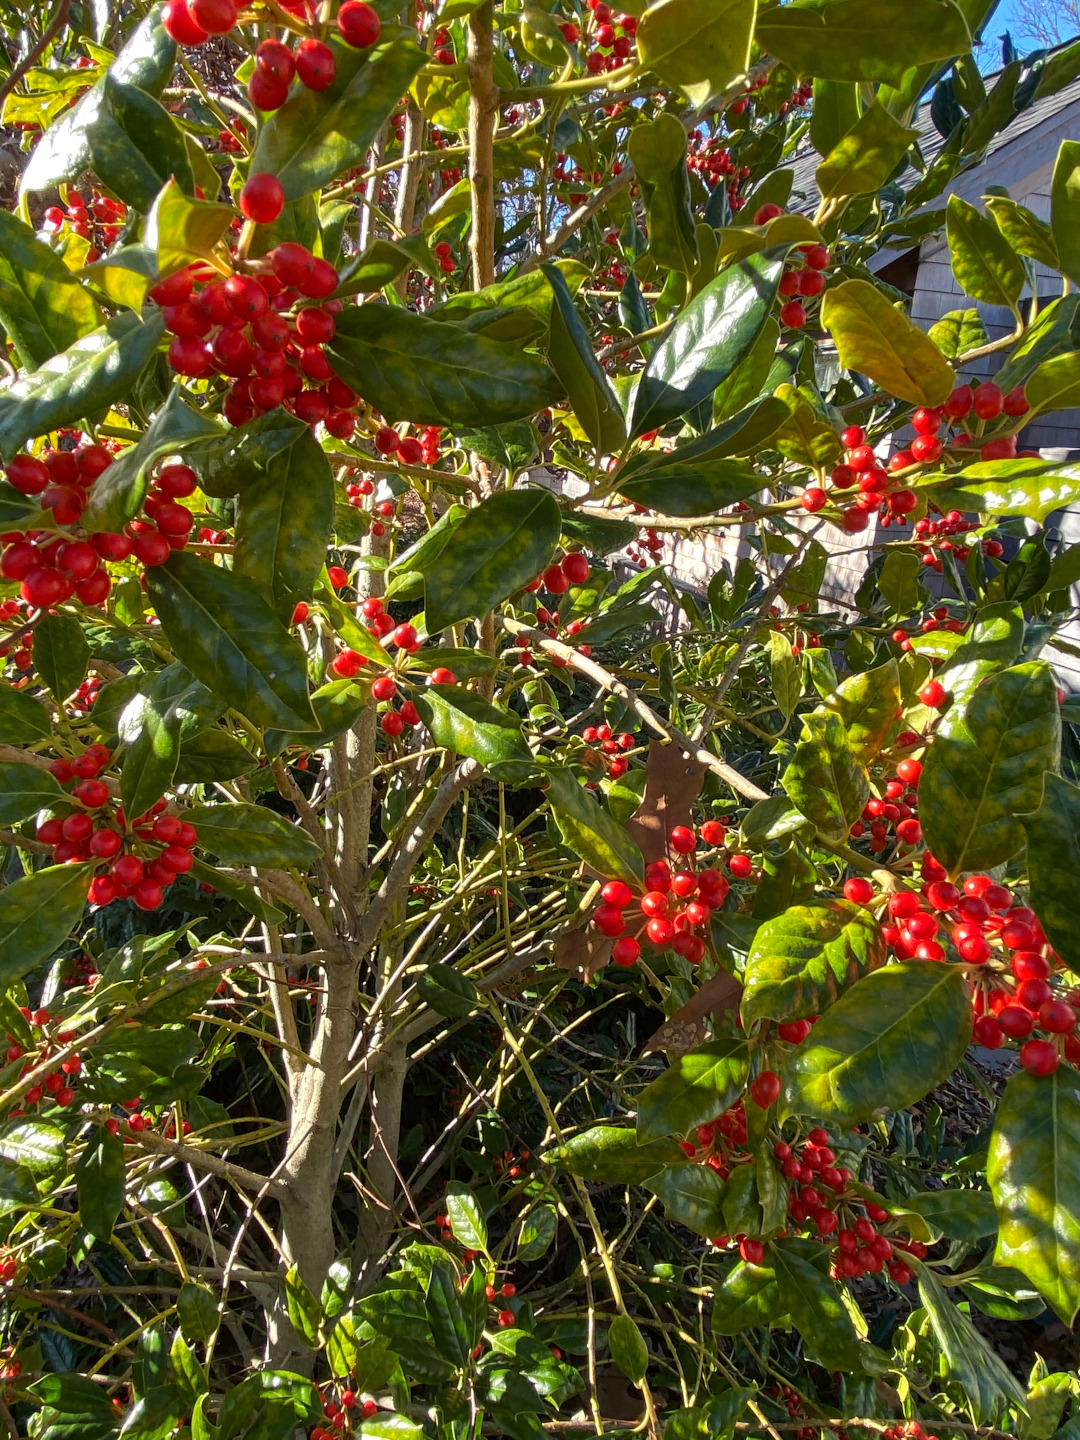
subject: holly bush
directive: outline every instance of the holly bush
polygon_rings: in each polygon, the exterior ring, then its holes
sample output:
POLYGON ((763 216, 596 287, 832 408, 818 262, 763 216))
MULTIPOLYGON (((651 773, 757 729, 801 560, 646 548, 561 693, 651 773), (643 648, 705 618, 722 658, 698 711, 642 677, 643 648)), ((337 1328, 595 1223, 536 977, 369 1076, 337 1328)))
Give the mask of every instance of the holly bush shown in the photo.
POLYGON ((1080 468, 1017 446, 1025 425, 1080 402, 1080 142, 1061 145, 1048 224, 996 186, 977 207, 948 192, 1013 118, 1080 74, 1080 46, 1010 61, 989 89, 972 56, 988 0, 704 0, 409 3, 200 0, 90 6, 5 7, 11 52, 0 92, 19 181, 0 217, 1 826, 0 1413, 13 1440, 193 1440, 645 1433, 675 1437, 1073 1436, 1080 1380, 1044 1359, 1080 1308, 1080 801, 1076 703, 1060 687, 1080 560, 1050 518, 1080 496, 1080 468), (923 332, 872 262, 944 230, 964 307, 923 332), (915 110, 926 95, 943 143, 928 161, 915 110), (693 554, 712 566, 705 589, 674 583, 693 554), (825 585, 836 556, 859 569, 856 591, 825 585), (978 305, 1013 317, 992 339, 978 305))

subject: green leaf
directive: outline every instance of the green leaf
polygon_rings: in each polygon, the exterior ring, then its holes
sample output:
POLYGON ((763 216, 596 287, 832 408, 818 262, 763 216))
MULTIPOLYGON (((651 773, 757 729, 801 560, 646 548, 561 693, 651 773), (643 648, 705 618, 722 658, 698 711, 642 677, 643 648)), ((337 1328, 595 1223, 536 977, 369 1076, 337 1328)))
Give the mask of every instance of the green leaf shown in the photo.
POLYGON ((122 1139, 99 1126, 92 1133, 74 1170, 81 1224, 100 1242, 106 1242, 111 1238, 113 1227, 123 1206, 125 1173, 124 1144, 122 1139))
POLYGON ((526 1263, 538 1259, 547 1252, 556 1235, 558 1226, 558 1213, 554 1205, 537 1205, 522 1221, 515 1257, 516 1263, 526 1263))
POLYGON ((1080 142, 1073 140, 1063 140, 1058 151, 1052 178, 1050 227, 1058 256, 1057 268, 1075 284, 1080 284, 1080 142))
POLYGON ((85 864, 69 864, 46 868, 20 878, 0 890, 0 983, 5 989, 23 977, 39 962, 50 957, 66 940, 82 915, 94 866, 85 864))
POLYGON ((717 1235, 726 1228, 722 1205, 725 1189, 724 1181, 710 1167, 686 1162, 684 1157, 681 1162, 666 1167, 644 1182, 646 1188, 656 1194, 665 1207, 666 1218, 706 1237, 717 1235))
POLYGON ((1015 252, 1040 262, 1055 271, 1059 269, 1057 250, 1049 224, 1036 216, 1030 209, 1007 196, 989 194, 983 197, 987 208, 1001 233, 1015 252))
POLYGON ((435 745, 475 760, 487 767, 516 762, 531 764, 532 758, 521 732, 521 721, 517 715, 492 705, 474 692, 457 686, 438 685, 416 694, 415 705, 435 745))
POLYGON ((999 1412, 1004 1402, 1025 1406, 1026 1391, 968 1317, 952 1301, 937 1275, 928 1266, 918 1265, 919 1294, 940 1350, 945 1377, 957 1384, 965 1399, 973 1423, 978 1426, 991 1421, 999 1412))
POLYGON ((838 198, 876 192, 885 184, 918 135, 918 131, 902 125, 876 100, 843 136, 817 168, 816 178, 820 194, 826 198, 838 198))
POLYGON ((230 498, 251 485, 263 484, 268 468, 276 456, 294 444, 309 427, 279 406, 240 427, 218 432, 214 437, 191 444, 183 458, 198 474, 201 487, 207 495, 220 499, 230 498))
MULTIPOLYGON (((549 362, 569 398, 575 416, 598 452, 618 452, 626 438, 625 425, 617 399, 605 372, 595 356, 587 330, 576 308, 562 272, 552 264, 542 267, 554 294, 547 354, 549 362)), ((674 121, 685 141, 682 127, 674 121)))
POLYGON ((288 201, 318 191, 337 176, 364 162, 373 140, 424 63, 427 56, 416 46, 414 30, 384 21, 378 43, 366 50, 353 49, 334 36, 329 38, 336 65, 335 80, 326 90, 315 91, 296 85, 287 101, 262 125, 251 161, 251 173, 267 171, 279 178, 288 201))
POLYGON ((770 316, 788 247, 773 251, 764 251, 733 264, 702 289, 683 310, 655 348, 634 393, 630 431, 635 437, 666 424, 700 403, 731 374, 752 348, 770 316))
POLYGON ((571 771, 553 767, 547 770, 547 798, 564 844, 598 875, 638 882, 643 878, 644 866, 639 849, 625 830, 583 787, 571 771))
POLYGON ((297 1267, 293 1264, 287 1272, 284 1279, 288 1316, 293 1329, 312 1348, 318 1347, 322 1313, 321 1306, 299 1274, 297 1267))
POLYGON ((748 1329, 770 1324, 784 1315, 776 1274, 769 1264, 758 1266, 739 1262, 717 1289, 712 1321, 714 1331, 723 1335, 737 1335, 748 1329))
POLYGON ((641 64, 665 82, 680 89, 698 111, 727 90, 734 80, 749 68, 751 38, 754 27, 755 6, 752 0, 665 0, 646 9, 637 30, 638 53, 641 64))
POLYGON ((348 306, 337 318, 336 334, 325 348, 336 373, 378 409, 389 423, 407 419, 420 424, 484 427, 525 418, 558 400, 561 392, 554 375, 541 359, 524 351, 518 344, 504 342, 389 305, 348 306))
POLYGON ((124 710, 119 721, 119 736, 126 747, 121 773, 121 794, 126 814, 134 818, 145 814, 172 784, 178 761, 180 741, 180 718, 170 707, 157 704, 146 694, 136 696, 124 710))
MULTIPOLYGON (((931 339, 879 290, 866 281, 853 279, 828 288, 822 304, 822 322, 835 339, 841 367, 862 373, 893 396, 917 405, 931 407, 942 404, 953 388, 953 370, 931 339)), ((838 0, 843 3, 863 11, 859 0, 838 0)), ((787 13, 801 7, 793 4, 775 13, 787 13)))
POLYGON ((595 1125, 544 1153, 546 1162, 581 1178, 613 1184, 634 1184, 646 1181, 666 1165, 680 1163, 684 1157, 676 1142, 667 1138, 658 1139, 639 1145, 636 1130, 627 1127, 595 1125))
POLYGON ((550 561, 558 542, 561 528, 559 506, 550 491, 536 488, 501 492, 482 501, 456 528, 452 545, 448 545, 425 574, 425 616, 429 633, 434 634, 466 619, 480 617, 537 576, 550 561))
POLYGON ((244 802, 234 802, 198 807, 188 812, 186 819, 197 829, 200 846, 212 852, 225 864, 307 868, 322 855, 321 848, 300 828, 263 806, 244 802))
POLYGON ((339 267, 339 286, 333 293, 334 299, 358 293, 376 293, 395 280, 411 264, 410 255, 404 248, 387 240, 376 239, 360 254, 352 257, 339 267))
POLYGON ((57 253, 37 239, 33 231, 8 210, 0 210, 0 321, 14 345, 20 364, 31 370, 100 325, 102 315, 91 295, 82 287, 57 253))
POLYGON ((187 445, 210 436, 221 436, 221 429, 208 415, 195 409, 181 383, 177 381, 139 440, 118 455, 89 490, 87 507, 81 520, 87 529, 119 531, 138 513, 147 494, 149 469, 164 456, 182 451, 187 445))
POLYGON ((628 1314, 618 1314, 612 1321, 608 1330, 608 1342, 611 1358, 622 1373, 635 1385, 640 1385, 647 1372, 649 1360, 648 1348, 638 1326, 628 1314))
POLYGON ((760 46, 798 74, 835 81, 900 83, 908 68, 961 55, 970 49, 972 39, 962 12, 949 0, 878 0, 870 10, 859 0, 799 0, 792 4, 770 8, 759 15, 754 36, 760 46))
POLYGON ((941 1189, 905 1196, 902 1207, 921 1216, 936 1233, 972 1244, 983 1237, 994 1234, 997 1229, 997 1219, 992 1196, 988 1191, 969 1189, 941 1189))
POLYGON ((840 717, 832 712, 815 712, 803 717, 803 733, 781 778, 782 787, 799 810, 828 840, 843 841, 860 814, 869 796, 869 780, 865 767, 855 756, 840 717))
POLYGON ((180 660, 224 702, 260 726, 302 731, 314 729, 315 721, 308 696, 306 658, 301 647, 262 598, 255 594, 246 579, 186 552, 174 551, 165 565, 148 570, 148 591, 171 647, 180 660))
POLYGON ((748 1065, 746 1042, 740 1038, 725 1036, 671 1059, 670 1068, 638 1094, 636 1132, 640 1144, 668 1136, 686 1137, 698 1126, 724 1112, 741 1093, 746 1080, 748 1065))
POLYGON ((924 492, 929 500, 942 509, 957 508, 997 515, 1021 515, 1041 521, 1053 510, 1073 504, 1080 496, 1080 466, 1069 463, 1018 458, 977 463, 969 466, 952 481, 927 486, 924 492))
POLYGON ((0 1159, 12 1165, 23 1166, 38 1178, 54 1175, 66 1162, 64 1132, 53 1124, 29 1118, 16 1118, 0 1122, 0 1159))
POLYGON ((468 1360, 472 1345, 461 1302, 457 1293, 450 1269, 440 1264, 433 1267, 428 1282, 425 1305, 435 1348, 444 1359, 457 1368, 463 1367, 468 1360))
POLYGON ((158 277, 164 278, 186 267, 194 261, 209 257, 228 230, 235 213, 230 205, 190 198, 171 176, 155 199, 147 216, 144 238, 145 246, 156 254, 158 277))
POLYGON ((324 564, 334 521, 335 484, 328 460, 307 426, 294 443, 271 460, 259 485, 249 485, 242 491, 237 508, 233 574, 248 578, 284 623, 288 624, 297 600, 311 598, 315 581, 324 564))
POLYGON ((1035 814, 1022 817, 1027 836, 1030 900, 1056 953, 1073 972, 1080 974, 1080 931, 1076 923, 1076 896, 1080 891, 1080 789, 1056 774, 1046 773, 1042 801, 1035 814))
MULTIPOLYGON (((688 173, 686 165, 687 136, 684 128, 674 114, 664 112, 651 121, 637 125, 631 130, 627 144, 627 153, 636 170, 639 184, 645 199, 650 258, 658 267, 691 277, 699 266, 699 252, 694 216, 691 208, 688 173)), ((672 8, 661 4, 651 12, 656 14, 672 8)))
POLYGON ((889 735, 902 704, 900 673, 896 659, 890 659, 884 664, 845 679, 826 703, 838 712, 846 730, 849 745, 856 760, 868 765, 876 758, 889 735))
POLYGON ((780 1305, 800 1332, 807 1347, 827 1370, 862 1371, 867 1352, 859 1340, 849 1313, 841 1301, 835 1283, 820 1270, 821 1247, 812 1241, 792 1239, 775 1243, 770 1249, 770 1258, 778 1289, 780 1305))
POLYGON ((197 860, 191 871, 193 880, 220 892, 246 910, 262 923, 273 925, 281 924, 286 917, 284 912, 269 904, 249 885, 224 874, 203 861, 197 860))
POLYGON ((119 313, 32 372, 12 382, 0 394, 0 456, 10 458, 29 439, 60 428, 129 398, 135 383, 148 362, 163 332, 162 311, 153 306, 144 317, 130 312, 119 313))
POLYGON ((896 550, 888 553, 877 579, 878 590, 885 599, 893 615, 904 618, 918 608, 926 593, 919 581, 920 563, 917 555, 908 550, 896 550))
POLYGON ((810 1035, 787 1062, 783 1103, 790 1114, 803 1114, 848 1127, 887 1110, 903 1110, 947 1078, 962 1058, 971 1035, 972 1013, 963 973, 959 968, 925 962, 888 966, 867 975, 846 991, 815 1025, 810 1035))
POLYGON ((479 1203, 469 1187, 458 1181, 449 1181, 445 1193, 445 1204, 455 1239, 465 1247, 486 1252, 488 1240, 486 1224, 479 1203))
POLYGON ((1039 412, 1068 409, 1080 404, 1080 366, 1075 353, 1054 357, 1041 363, 1025 384, 1025 394, 1032 412, 1039 412))
POLYGON ((829 466, 840 456, 841 448, 833 423, 825 418, 820 404, 812 404, 807 397, 807 386, 801 390, 790 384, 784 383, 777 388, 775 399, 788 407, 788 415, 776 434, 775 446, 785 457, 800 465, 815 469, 829 466))
POLYGON ((1022 262, 996 224, 954 193, 948 200, 946 230, 954 277, 964 293, 985 304, 1010 308, 1014 313, 1025 282, 1025 272, 1022 262))
POLYGON ((791 718, 801 696, 801 668, 787 637, 781 631, 772 631, 768 638, 770 682, 777 703, 786 721, 791 718))
POLYGON ((258 768, 259 760, 241 742, 224 730, 216 728, 209 730, 182 742, 174 776, 176 784, 223 782, 243 776, 258 768))
POLYGON ((938 675, 953 700, 939 723, 937 735, 951 733, 953 726, 963 720, 967 700, 984 679, 1012 664, 1020 654, 1024 639, 1024 620, 1020 608, 1008 602, 1001 602, 987 606, 979 613, 964 642, 955 648, 938 675))
POLYGON ((34 641, 34 662, 36 670, 57 700, 63 701, 74 692, 86 676, 90 652, 82 627, 74 616, 61 613, 47 614, 37 628, 34 641))
POLYGON ((92 168, 103 183, 130 206, 144 213, 150 211, 155 199, 170 177, 175 177, 186 192, 193 193, 194 181, 183 131, 166 109, 154 98, 135 85, 122 82, 112 73, 107 75, 86 116, 92 168))
POLYGON ((886 962, 886 948, 879 923, 867 909, 840 899, 807 906, 795 906, 759 926, 746 962, 741 1010, 742 1022, 747 1031, 756 1020, 769 1019, 781 1022, 814 1016, 825 1012, 842 991, 886 962))
POLYGON ((48 770, 22 761, 0 762, 0 824, 11 826, 29 818, 41 809, 67 804, 68 797, 48 770))
POLYGON ((956 360, 970 350, 981 347, 989 341, 988 332, 977 308, 949 311, 931 326, 928 331, 929 337, 947 358, 956 360))
POLYGON ((177 1315, 184 1339, 190 1344, 205 1343, 216 1333, 219 1323, 218 1301, 213 1292, 203 1285, 188 1280, 181 1285, 177 1300, 177 1315))
POLYGON ((723 420, 735 414, 759 398, 765 389, 775 359, 780 330, 777 322, 770 316, 750 350, 725 381, 716 387, 713 397, 713 422, 723 420))
POLYGON ((840 83, 816 77, 813 83, 813 99, 810 123, 811 143, 822 157, 829 156, 858 121, 860 112, 858 86, 853 83, 840 83))
POLYGON ((40 701, 16 689, 6 682, 0 682, 0 744, 15 745, 27 745, 51 737, 52 728, 48 712, 40 701))
POLYGON ((464 1018, 474 1013, 481 1003, 478 991, 472 981, 452 966, 434 961, 417 979, 417 990, 422 1000, 437 1013, 448 1018, 464 1018))
POLYGON ((988 678, 973 692, 961 716, 957 717, 947 734, 938 733, 928 749, 920 782, 920 818, 928 847, 951 873, 992 867, 1009 859, 1025 842, 1020 814, 1037 810, 1042 798, 1044 772, 1056 768, 1060 751, 1060 720, 1054 675, 1048 663, 1035 661, 1012 667, 988 678))
MULTIPOLYGON (((32 152, 20 182, 20 196, 50 188, 62 183, 76 180, 92 165, 88 130, 99 107, 104 77, 46 130, 32 152)), ((111 78, 137 86, 151 96, 159 96, 172 75, 176 61, 177 47, 165 32, 161 23, 163 4, 155 4, 139 23, 109 69, 111 78)))

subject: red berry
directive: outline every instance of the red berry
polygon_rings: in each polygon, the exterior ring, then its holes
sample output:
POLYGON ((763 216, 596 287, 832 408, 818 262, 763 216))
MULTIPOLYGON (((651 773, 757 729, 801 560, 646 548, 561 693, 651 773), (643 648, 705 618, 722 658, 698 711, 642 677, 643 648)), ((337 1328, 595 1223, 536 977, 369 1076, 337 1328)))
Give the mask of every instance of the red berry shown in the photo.
POLYGON ((745 1263, 757 1266, 761 1264, 764 1257, 764 1245, 760 1240, 745 1238, 739 1242, 740 1256, 745 1263))
POLYGON ((333 83, 336 73, 336 62, 332 51, 325 43, 308 36, 298 44, 296 55, 296 74, 306 88, 315 91, 325 90, 333 83))
POLYGON ((186 46, 198 46, 204 44, 210 36, 192 17, 184 0, 169 0, 162 11, 161 22, 167 34, 178 44, 186 46))
POLYGON ((807 317, 805 307, 798 300, 790 300, 782 306, 779 313, 781 322, 786 328, 800 329, 805 326, 807 317))
POLYGON ((854 903, 865 905, 869 903, 873 898, 875 891, 873 884, 864 877, 852 877, 846 881, 843 888, 845 897, 854 903))
POLYGON ((379 16, 373 8, 361 0, 345 0, 338 11, 337 23, 340 34, 347 44, 354 48, 368 48, 378 39, 381 27, 379 16))
POLYGON ((279 218, 283 210, 285 201, 284 189, 277 177, 267 172, 258 172, 251 175, 242 187, 238 199, 238 204, 242 214, 249 220, 258 224, 271 224, 279 218))
POLYGON ((919 698, 922 703, 929 708, 934 709, 940 708, 947 697, 945 689, 941 682, 936 680, 931 680, 919 691, 919 698))
POLYGON ((977 416, 981 419, 993 419, 1002 412, 1004 405, 1004 397, 999 387, 992 382, 985 382, 975 389, 973 399, 973 408, 977 416))
POLYGON ((279 40, 265 39, 258 45, 254 59, 258 70, 269 79, 279 84, 288 85, 294 77, 296 66, 295 58, 291 50, 279 40))
POLYGON ((562 569, 567 579, 573 584, 583 584, 588 580, 590 573, 590 566, 587 556, 582 552, 578 551, 566 555, 562 562, 562 569))
POLYGON ((759 1073, 751 1083, 749 1087, 749 1094, 754 1103, 763 1109, 767 1109, 778 1099, 781 1089, 781 1081, 779 1075, 771 1070, 764 1070, 759 1073))
POLYGON ((697 838, 692 829, 685 826, 677 826, 671 831, 670 838, 671 847, 677 854, 689 854, 696 850, 697 838))
POLYGON ((617 939, 613 948, 612 958, 617 965, 627 967, 635 963, 640 953, 640 945, 636 939, 624 935, 617 939))
POLYGON ((188 13, 192 21, 208 35, 225 35, 236 25, 237 7, 234 0, 187 0, 188 13))
POLYGON ((1057 1069, 1059 1062, 1058 1052, 1050 1041, 1039 1039, 1030 1039, 1021 1048, 1019 1057, 1022 1066, 1033 1076, 1047 1076, 1057 1069))

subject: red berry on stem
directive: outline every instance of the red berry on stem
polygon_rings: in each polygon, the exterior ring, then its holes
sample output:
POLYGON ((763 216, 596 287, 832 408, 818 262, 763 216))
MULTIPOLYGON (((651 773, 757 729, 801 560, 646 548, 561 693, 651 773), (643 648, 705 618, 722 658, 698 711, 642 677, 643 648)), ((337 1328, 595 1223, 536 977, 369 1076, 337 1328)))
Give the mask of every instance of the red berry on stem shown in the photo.
MULTIPOLYGON (((271 224, 279 218, 283 210, 285 201, 284 189, 277 177, 267 172, 257 172, 249 177, 240 191, 238 205, 245 218, 257 224, 271 224)), ((265 304, 259 313, 266 309, 265 304)))

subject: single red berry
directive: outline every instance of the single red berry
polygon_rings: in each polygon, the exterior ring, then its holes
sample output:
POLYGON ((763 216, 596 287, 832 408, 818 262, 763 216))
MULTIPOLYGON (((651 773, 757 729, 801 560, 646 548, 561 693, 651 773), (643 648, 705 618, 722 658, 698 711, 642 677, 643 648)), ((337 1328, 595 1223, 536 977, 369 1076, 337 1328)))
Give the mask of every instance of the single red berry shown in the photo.
POLYGON ((771 1070, 764 1070, 759 1073, 751 1083, 749 1087, 749 1094, 754 1103, 763 1109, 767 1109, 778 1099, 781 1089, 781 1081, 779 1075, 771 1070))
POLYGON ((1035 1038, 1027 1041, 1021 1048, 1019 1057, 1022 1066, 1032 1075, 1041 1077, 1051 1074, 1058 1068, 1059 1056, 1053 1044, 1049 1041, 1035 1038))
POLYGON ((930 680, 919 692, 920 701, 929 708, 934 709, 941 708, 947 697, 944 686, 937 680, 930 680))
POLYGON ((241 189, 238 199, 238 205, 245 218, 257 224, 271 224, 279 218, 284 208, 285 198, 283 186, 277 177, 267 172, 257 172, 250 176, 241 189))
POLYGON ((640 945, 636 939, 624 935, 617 939, 613 948, 612 958, 617 965, 627 967, 635 963, 640 953, 640 945))
POLYGON ((209 38, 208 33, 192 17, 184 0, 167 0, 161 16, 162 26, 170 38, 180 45, 192 47, 204 44, 209 38))
POLYGON ((764 1255, 764 1245, 759 1239, 743 1238, 739 1244, 740 1256, 745 1263, 756 1266, 761 1265, 764 1255))
POLYGON ((377 12, 362 0, 346 0, 339 8, 337 19, 338 30, 347 44, 354 48, 369 48, 378 38, 382 26, 377 12))
POLYGON ((693 830, 686 826, 675 826, 669 836, 671 848, 678 854, 691 854, 697 847, 697 838, 693 830))
POLYGON ((296 53, 296 74, 306 88, 315 91, 325 90, 333 83, 336 73, 336 63, 332 50, 325 43, 308 36, 299 43, 296 53))
POLYGON ((209 35, 225 35, 235 27, 237 15, 237 7, 234 0, 187 0, 187 7, 190 18, 195 24, 209 35))
POLYGON ((875 892, 873 884, 866 877, 852 877, 845 882, 843 888, 845 897, 850 901, 857 904, 866 905, 873 899, 875 892))

